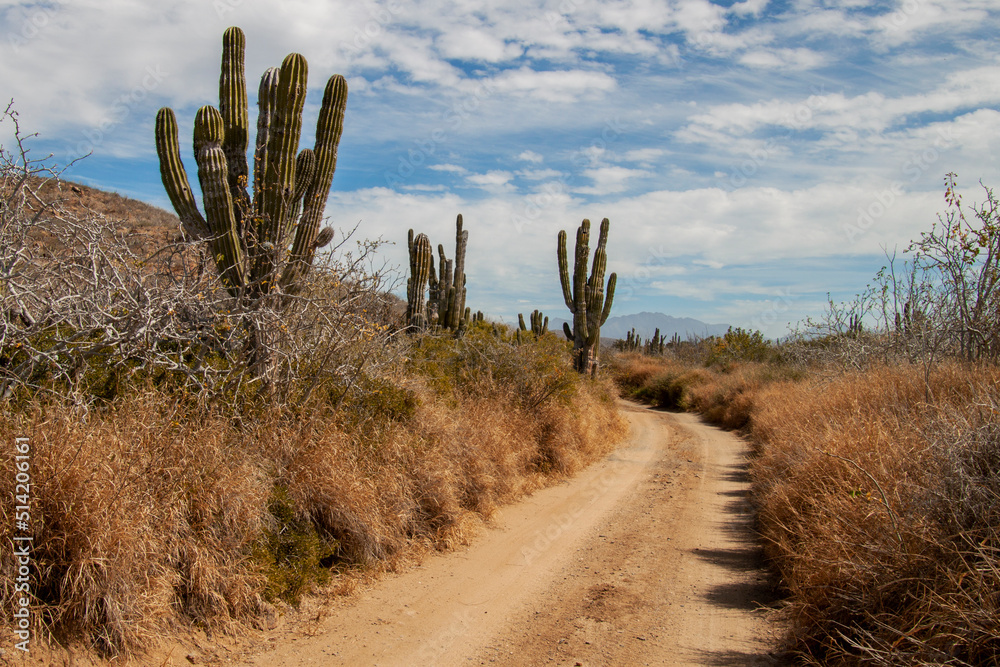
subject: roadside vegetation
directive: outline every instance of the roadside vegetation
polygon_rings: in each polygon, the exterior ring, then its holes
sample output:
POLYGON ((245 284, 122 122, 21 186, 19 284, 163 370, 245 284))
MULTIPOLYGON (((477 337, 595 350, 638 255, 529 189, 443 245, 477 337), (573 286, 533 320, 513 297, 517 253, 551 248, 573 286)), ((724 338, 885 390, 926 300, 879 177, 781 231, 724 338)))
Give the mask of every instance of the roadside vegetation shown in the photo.
MULTIPOLYGON (((502 325, 477 319, 461 333, 433 328, 416 336, 406 329, 403 304, 390 294, 397 279, 375 260, 378 243, 354 241, 343 231, 331 251, 317 254, 309 270, 283 298, 246 300, 219 279, 207 246, 174 229, 145 227, 85 206, 81 188, 64 182, 46 163, 32 160, 10 108, 2 120, 13 125, 17 142, 0 164, 0 385, 3 397, 0 495, 15 497, 14 438, 26 438, 31 482, 26 527, 10 502, 0 503, 0 538, 9 545, 14 535, 31 537, 30 589, 18 589, 16 561, 9 548, 0 553, 0 601, 7 610, 27 594, 33 642, 81 643, 107 656, 140 655, 158 640, 192 628, 237 632, 316 591, 347 591, 358 578, 403 566, 426 551, 462 544, 504 504, 573 472, 607 452, 625 433, 610 380, 594 380, 574 371, 571 346, 553 334, 524 337, 502 325)), ((2 632, 13 637, 9 613, 2 632)))
POLYGON ((1000 257, 1000 220, 992 191, 985 189, 983 204, 964 208, 952 174, 946 178, 946 211, 935 226, 908 249, 904 264, 892 258, 867 291, 848 304, 831 304, 824 318, 804 323, 798 332, 778 344, 736 328, 720 338, 667 343, 660 355, 621 350, 612 361, 612 373, 623 394, 668 409, 693 410, 722 427, 741 430, 753 444, 749 467, 758 528, 786 598, 783 613, 791 625, 784 647, 805 665, 991 665, 1000 657, 1000 401, 997 335, 1000 330, 1000 257))

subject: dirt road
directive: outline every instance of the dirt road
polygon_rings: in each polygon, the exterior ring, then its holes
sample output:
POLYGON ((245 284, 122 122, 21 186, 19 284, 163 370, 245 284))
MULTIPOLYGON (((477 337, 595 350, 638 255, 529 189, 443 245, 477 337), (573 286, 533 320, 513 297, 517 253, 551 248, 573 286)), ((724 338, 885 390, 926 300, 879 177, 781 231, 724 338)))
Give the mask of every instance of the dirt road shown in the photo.
POLYGON ((756 608, 768 599, 770 589, 748 526, 743 442, 729 434, 701 424, 696 417, 625 405, 632 429, 629 442, 608 458, 568 482, 537 493, 521 503, 504 509, 495 529, 488 530, 465 549, 428 558, 421 566, 342 601, 306 635, 279 641, 274 649, 252 659, 252 665, 568 665, 774 665, 768 653, 774 630, 756 608))

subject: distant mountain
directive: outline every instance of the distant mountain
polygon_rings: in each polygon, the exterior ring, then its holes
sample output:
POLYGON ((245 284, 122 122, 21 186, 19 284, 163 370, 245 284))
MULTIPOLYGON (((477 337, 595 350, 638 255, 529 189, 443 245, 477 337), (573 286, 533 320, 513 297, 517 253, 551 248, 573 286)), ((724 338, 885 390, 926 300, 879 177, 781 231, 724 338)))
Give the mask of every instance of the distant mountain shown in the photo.
MULTIPOLYGON (((660 313, 643 312, 636 314, 610 317, 601 328, 601 340, 624 339, 629 331, 634 327, 636 334, 645 339, 650 338, 658 327, 661 335, 666 335, 668 339, 676 333, 685 341, 691 336, 702 338, 712 335, 724 335, 731 325, 725 324, 708 324, 692 318, 679 318, 660 313)), ((560 331, 565 320, 552 318, 549 326, 550 330, 560 331)))

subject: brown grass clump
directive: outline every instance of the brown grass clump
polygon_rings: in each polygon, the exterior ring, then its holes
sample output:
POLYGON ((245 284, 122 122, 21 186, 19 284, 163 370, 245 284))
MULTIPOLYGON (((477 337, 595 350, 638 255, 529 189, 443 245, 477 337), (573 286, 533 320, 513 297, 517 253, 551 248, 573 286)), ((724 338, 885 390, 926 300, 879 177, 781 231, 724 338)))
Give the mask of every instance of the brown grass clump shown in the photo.
POLYGON ((751 429, 758 442, 758 457, 750 464, 761 528, 769 555, 789 592, 789 611, 797 628, 791 646, 815 664, 995 664, 1000 651, 1000 498, 1000 392, 995 388, 1000 371, 951 365, 938 368, 930 378, 934 401, 929 402, 921 368, 882 368, 843 377, 828 383, 778 383, 760 391, 751 429))
POLYGON ((706 367, 667 357, 651 357, 639 354, 617 355, 611 365, 614 380, 625 396, 666 409, 691 410, 700 413, 706 421, 733 430, 743 428, 749 424, 756 401, 757 392, 763 387, 778 380, 802 377, 801 373, 791 367, 755 362, 733 362, 706 367))
MULTIPOLYGON (((1 430, 10 437, 28 437, 31 449, 32 587, 36 620, 56 632, 57 639, 84 632, 96 649, 109 654, 136 649, 151 638, 163 615, 175 608, 193 622, 215 625, 250 616, 260 610, 260 576, 246 566, 244 553, 260 530, 266 509, 267 480, 255 463, 260 458, 219 414, 188 415, 192 420, 182 424, 176 405, 166 397, 146 394, 103 414, 82 414, 67 407, 36 402, 28 412, 4 415, 1 430)), ((14 527, 13 506, 2 504, 3 539, 9 541, 14 527)), ((5 604, 14 597, 11 578, 0 579, 5 604)), ((12 475, 3 475, 2 492, 12 498, 14 490, 12 475)), ((3 552, 4 573, 15 572, 9 550, 3 552)), ((10 451, 4 451, 4 465, 11 470, 10 451)))
POLYGON ((765 541, 767 555, 780 576, 792 629, 786 645, 808 664, 831 665, 1000 665, 1000 369, 954 363, 937 365, 927 377, 922 366, 881 367, 808 379, 797 369, 782 364, 732 363, 709 367, 686 365, 675 360, 621 355, 614 362, 616 380, 628 395, 665 407, 687 408, 724 427, 742 429, 751 440, 755 451, 750 466, 758 528, 765 541))
MULTIPOLYGON (((200 403, 185 395, 138 387, 110 405, 84 410, 59 400, 35 398, 22 410, 0 416, 0 428, 9 438, 28 437, 31 450, 32 613, 34 637, 49 635, 61 643, 82 640, 105 655, 141 654, 155 639, 192 625, 237 632, 279 599, 292 603, 336 572, 369 572, 399 566, 426 548, 445 549, 464 542, 497 508, 596 459, 625 434, 610 384, 585 380, 572 371, 565 345, 552 342, 519 346, 471 333, 463 339, 429 337, 409 364, 381 378, 362 379, 338 408, 329 397, 342 396, 342 387, 315 391, 309 405, 254 408, 241 413, 200 403)), ((15 595, 14 564, 9 548, 0 554, 0 598, 8 610, 15 595)), ((0 539, 10 542, 15 524, 11 503, 0 508, 0 539)), ((2 475, 0 493, 14 495, 14 475, 2 475)), ((0 465, 13 471, 12 449, 0 454, 0 465)))

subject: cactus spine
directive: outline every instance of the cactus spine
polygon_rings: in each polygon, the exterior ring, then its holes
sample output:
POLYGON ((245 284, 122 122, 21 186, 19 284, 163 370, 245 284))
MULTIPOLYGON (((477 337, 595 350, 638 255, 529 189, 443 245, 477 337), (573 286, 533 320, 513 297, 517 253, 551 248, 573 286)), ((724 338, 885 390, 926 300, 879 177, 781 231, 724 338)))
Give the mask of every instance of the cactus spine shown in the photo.
POLYGON ((238 27, 231 27, 224 32, 218 108, 202 106, 195 119, 194 148, 206 215, 200 214, 179 154, 176 119, 172 110, 164 107, 157 114, 155 134, 163 184, 188 236, 209 241, 220 277, 232 295, 256 299, 277 289, 294 292, 312 264, 315 250, 333 240, 331 228, 319 229, 335 169, 347 97, 346 81, 338 74, 328 80, 317 125, 315 147, 297 154, 307 85, 307 63, 300 54, 288 54, 280 68, 269 68, 262 77, 258 96, 259 112, 254 161, 253 198, 248 191, 248 121, 246 83, 244 72, 245 35, 238 27))
POLYGON ((585 218, 577 231, 572 281, 570 277, 567 250, 567 236, 565 231, 560 231, 558 236, 557 253, 561 284, 565 302, 573 315, 573 329, 564 323, 564 333, 574 344, 574 366, 579 372, 593 375, 597 374, 599 363, 600 329, 610 314, 616 282, 616 274, 612 273, 609 278, 605 297, 606 244, 610 222, 606 217, 601 223, 598 244, 595 251, 589 277, 587 273, 587 265, 590 252, 589 247, 590 221, 585 218))

